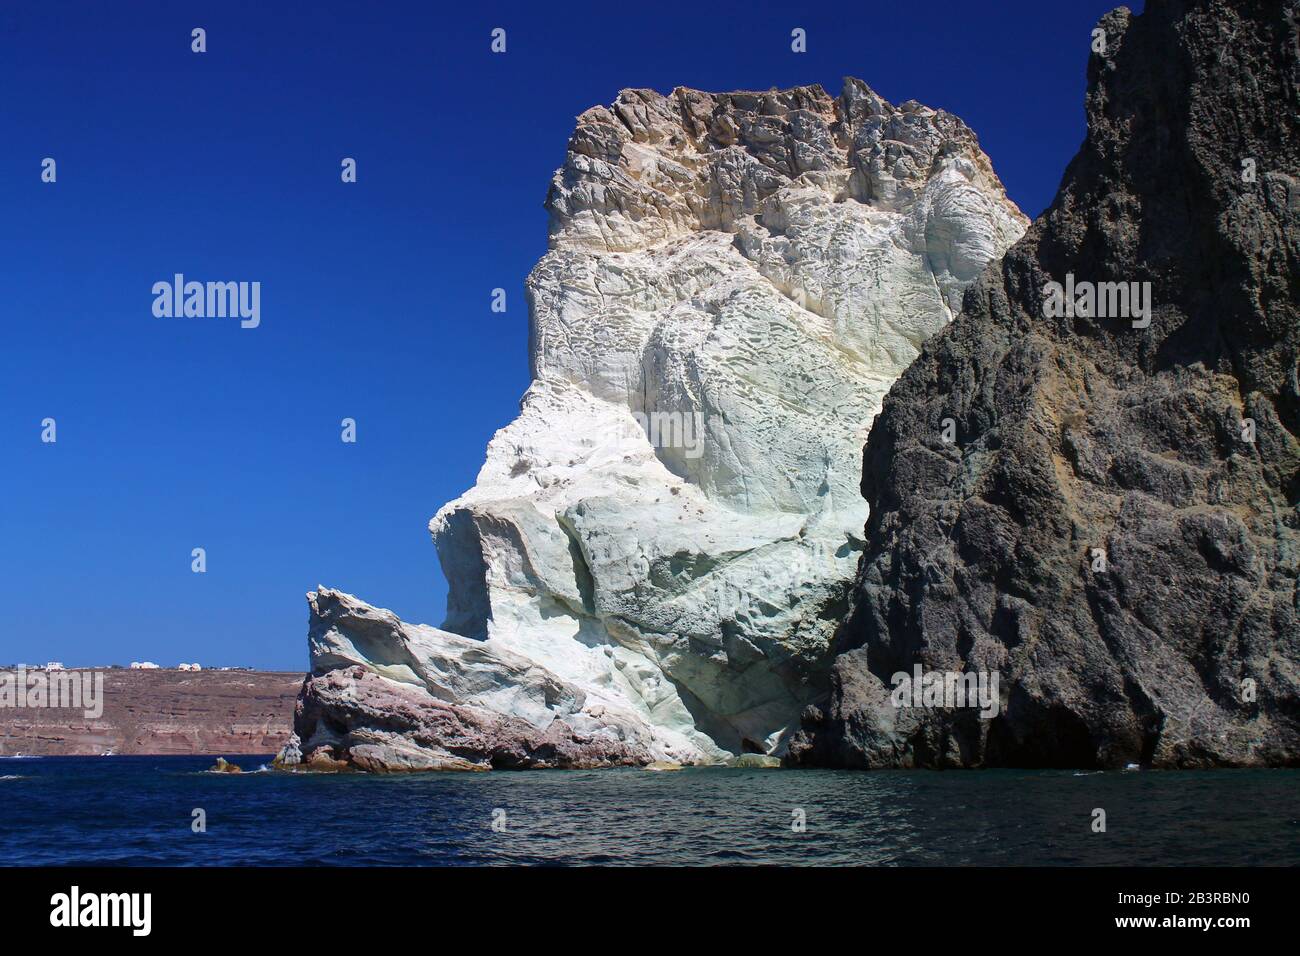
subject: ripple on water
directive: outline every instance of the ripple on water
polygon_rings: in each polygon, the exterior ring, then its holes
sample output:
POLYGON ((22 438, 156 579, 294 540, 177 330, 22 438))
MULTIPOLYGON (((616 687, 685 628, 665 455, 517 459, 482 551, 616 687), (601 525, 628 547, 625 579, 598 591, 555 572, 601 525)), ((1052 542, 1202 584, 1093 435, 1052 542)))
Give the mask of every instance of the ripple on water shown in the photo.
MULTIPOLYGON (((0 863, 331 865, 505 864, 646 865, 857 864, 893 866, 935 865, 1300 864, 1300 770, 1085 773, 1069 771, 881 772, 688 769, 671 775, 632 770, 388 776, 246 772, 238 785, 214 785, 210 758, 49 758, 24 764, 23 783, 5 789, 5 814, 0 815, 0 863), (200 838, 190 830, 192 808, 205 808, 209 830, 200 838), (1108 830, 1103 838, 1090 830, 1092 808, 1106 808, 1108 830), (493 830, 494 811, 504 811, 505 830, 493 830)), ((267 756, 240 758, 259 771, 267 756)))

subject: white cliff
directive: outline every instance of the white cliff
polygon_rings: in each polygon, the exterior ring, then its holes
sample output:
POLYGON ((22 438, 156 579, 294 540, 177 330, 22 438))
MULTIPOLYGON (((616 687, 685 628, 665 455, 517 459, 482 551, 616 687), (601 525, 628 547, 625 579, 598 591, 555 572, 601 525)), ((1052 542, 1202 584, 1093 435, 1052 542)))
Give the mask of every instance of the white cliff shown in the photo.
MULTIPOLYGON (((867 513, 859 489, 861 450, 881 399, 927 338, 952 318, 967 283, 1021 235, 1027 222, 1009 200, 972 132, 954 116, 912 102, 892 107, 860 82, 850 79, 837 99, 815 86, 761 93, 625 90, 613 105, 584 112, 549 191, 550 249, 528 278, 533 376, 518 418, 494 436, 475 486, 440 510, 429 525, 451 590, 445 630, 392 623, 379 648, 356 646, 353 624, 373 609, 333 592, 352 612, 313 618, 313 673, 352 667, 454 704, 525 721, 539 732, 559 720, 579 738, 595 726, 615 729, 637 759, 708 762, 747 750, 781 754, 846 606, 867 513), (423 666, 391 664, 406 651, 423 666)), ((362 717, 305 727, 304 750, 327 745, 344 755, 362 717)))

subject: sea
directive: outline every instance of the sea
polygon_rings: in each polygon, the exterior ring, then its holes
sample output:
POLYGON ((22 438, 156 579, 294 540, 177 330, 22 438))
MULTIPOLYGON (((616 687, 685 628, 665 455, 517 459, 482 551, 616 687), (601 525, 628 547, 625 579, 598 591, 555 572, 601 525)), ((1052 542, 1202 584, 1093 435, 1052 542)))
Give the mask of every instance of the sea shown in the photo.
POLYGON ((0 758, 0 865, 247 866, 306 865, 848 865, 905 866, 1300 865, 1300 770, 1132 771, 855 771, 699 768, 663 773, 632 769, 391 775, 291 773, 269 770, 270 755, 229 756, 247 772, 236 775, 210 772, 214 757, 154 756, 0 758))

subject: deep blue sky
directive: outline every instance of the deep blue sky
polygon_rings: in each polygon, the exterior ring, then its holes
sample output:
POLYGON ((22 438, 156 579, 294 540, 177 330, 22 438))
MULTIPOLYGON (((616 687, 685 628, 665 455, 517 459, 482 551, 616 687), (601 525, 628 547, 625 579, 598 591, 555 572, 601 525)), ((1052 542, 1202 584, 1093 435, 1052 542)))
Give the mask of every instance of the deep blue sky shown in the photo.
POLYGON ((894 103, 912 98, 953 111, 972 125, 1015 201, 1032 217, 1045 208, 1081 138, 1089 31, 1111 2, 719 4, 471 4, 332 2, 3 2, 0 8, 0 577, 5 599, 0 662, 62 660, 71 666, 145 659, 301 669, 306 665, 304 593, 319 582, 347 590, 416 622, 441 623, 446 591, 425 524, 438 507, 472 484, 492 432, 510 420, 528 380, 523 279, 546 245, 545 193, 577 114, 627 88, 761 89, 818 82, 837 94, 842 76, 857 75, 894 103), (178 271, 198 280, 260 280, 262 325, 254 331, 222 319, 154 319, 150 286, 178 271), (359 183, 340 183, 341 157, 358 159, 359 183), (341 418, 358 420, 358 444, 339 441, 341 418), (190 53, 192 27, 207 28, 208 53, 190 53), (491 289, 508 289, 509 312, 489 311, 491 289), (57 159, 58 184, 40 183, 40 161, 57 159), (789 52, 792 28, 807 29, 808 53, 789 52), (58 444, 41 444, 40 421, 57 419, 58 444), (489 32, 508 30, 508 53, 489 52, 489 32), (207 549, 208 573, 191 573, 191 548, 207 549))

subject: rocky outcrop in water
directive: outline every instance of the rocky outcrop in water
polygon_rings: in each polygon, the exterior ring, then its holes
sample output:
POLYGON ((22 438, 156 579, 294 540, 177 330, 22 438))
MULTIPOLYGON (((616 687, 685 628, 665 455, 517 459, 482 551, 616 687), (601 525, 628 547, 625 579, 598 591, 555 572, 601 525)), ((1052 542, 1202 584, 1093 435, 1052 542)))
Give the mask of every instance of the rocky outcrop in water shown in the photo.
POLYGON ((430 526, 451 593, 443 629, 412 627, 349 597, 322 588, 313 599, 312 671, 298 719, 301 757, 379 764, 458 759, 481 765, 598 765, 629 762, 715 762, 745 750, 779 754, 825 667, 832 634, 845 611, 867 511, 858 489, 857 458, 881 397, 928 337, 949 321, 967 284, 1024 232, 1025 220, 1009 201, 973 133, 954 116, 911 102, 893 107, 859 81, 849 79, 837 98, 817 87, 734 93, 624 91, 613 105, 584 112, 549 191, 550 249, 528 278, 533 378, 517 419, 494 436, 475 487, 440 510, 430 526), (359 702, 339 699, 349 685, 359 702))
POLYGON ((636 722, 588 704, 582 691, 560 680, 542 667, 489 644, 425 626, 404 624, 389 611, 372 608, 349 595, 323 588, 309 595, 312 612, 309 640, 316 673, 307 678, 296 706, 293 737, 275 761, 282 768, 385 771, 587 768, 643 764, 662 756, 636 722))
POLYGON ((829 700, 810 709, 790 753, 801 763, 838 766, 1228 766, 1300 764, 1300 370, 1300 59, 1296 3, 1150 0, 1142 17, 1120 8, 1101 19, 1105 48, 1089 60, 1087 137, 1048 213, 965 294, 964 313, 929 343, 886 398, 864 453, 862 491, 872 510, 850 616, 838 638, 829 700), (927 672, 999 673, 1001 710, 987 721, 968 708, 894 706, 891 677, 919 665, 927 672), (1149 317, 1119 297, 1149 289, 1149 317))

